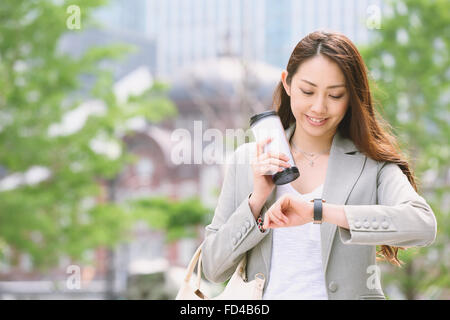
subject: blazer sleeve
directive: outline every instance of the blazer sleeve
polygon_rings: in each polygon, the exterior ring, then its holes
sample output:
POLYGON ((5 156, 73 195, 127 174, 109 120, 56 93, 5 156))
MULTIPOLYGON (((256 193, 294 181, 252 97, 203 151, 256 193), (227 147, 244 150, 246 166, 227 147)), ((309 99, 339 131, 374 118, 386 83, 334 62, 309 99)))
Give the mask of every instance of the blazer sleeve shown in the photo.
MULTIPOLYGON (((224 179, 218 201, 212 221, 205 229, 205 239, 203 243, 202 254, 202 269, 206 279, 212 282, 223 282, 227 280, 231 277, 244 254, 251 249, 257 244, 266 236, 268 232, 261 232, 258 227, 249 205, 248 200, 251 193, 243 195, 237 196, 237 184, 242 183, 241 179, 246 179, 248 175, 243 175, 237 176, 237 166, 247 165, 237 155, 245 151, 243 147, 239 147, 232 155, 231 160, 227 162, 224 179)), ((267 210, 265 205, 263 211, 267 210)), ((246 172, 249 170, 239 171, 246 172)))
POLYGON ((339 227, 341 240, 346 244, 381 245, 387 245, 403 247, 420 246, 427 246, 434 242, 437 230, 436 218, 431 208, 423 198, 417 194, 407 178, 397 164, 384 162, 380 170, 377 181, 377 194, 378 200, 377 205, 345 205, 344 209, 349 225, 349 230, 339 227))

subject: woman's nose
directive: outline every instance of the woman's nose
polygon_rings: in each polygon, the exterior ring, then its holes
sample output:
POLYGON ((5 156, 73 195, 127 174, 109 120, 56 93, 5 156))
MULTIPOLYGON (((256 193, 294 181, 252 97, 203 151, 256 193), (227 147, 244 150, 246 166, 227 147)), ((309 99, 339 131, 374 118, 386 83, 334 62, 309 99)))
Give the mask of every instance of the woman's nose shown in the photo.
POLYGON ((323 97, 318 97, 311 108, 311 111, 318 115, 325 114, 327 108, 325 103, 325 99, 321 98, 323 97))

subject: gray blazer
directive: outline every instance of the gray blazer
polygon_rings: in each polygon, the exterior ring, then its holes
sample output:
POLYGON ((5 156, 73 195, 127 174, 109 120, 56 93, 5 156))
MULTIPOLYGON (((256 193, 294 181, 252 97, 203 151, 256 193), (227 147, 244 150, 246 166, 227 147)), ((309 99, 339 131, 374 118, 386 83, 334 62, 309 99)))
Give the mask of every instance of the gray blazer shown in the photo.
MULTIPOLYGON (((359 152, 351 140, 345 139, 338 132, 333 138, 322 196, 328 203, 345 205, 344 209, 349 225, 349 230, 327 223, 321 225, 321 242, 323 269, 329 299, 385 299, 384 294, 380 285, 379 270, 376 264, 376 246, 381 244, 405 247, 430 245, 436 237, 436 221, 433 211, 424 199, 417 194, 399 167, 395 164, 375 161, 359 152)), ((212 221, 206 228, 205 238, 203 246, 203 271, 206 278, 212 282, 221 283, 230 278, 244 254, 247 254, 247 274, 250 281, 258 273, 263 273, 266 278, 265 289, 269 280, 272 245, 272 229, 262 233, 258 228, 248 203, 248 199, 253 189, 253 178, 250 160, 256 153, 256 143, 251 141, 238 147, 228 161, 221 191, 212 221)), ((275 201, 276 187, 261 210, 263 215, 275 201)), ((295 123, 285 131, 288 139, 294 131, 295 123)))

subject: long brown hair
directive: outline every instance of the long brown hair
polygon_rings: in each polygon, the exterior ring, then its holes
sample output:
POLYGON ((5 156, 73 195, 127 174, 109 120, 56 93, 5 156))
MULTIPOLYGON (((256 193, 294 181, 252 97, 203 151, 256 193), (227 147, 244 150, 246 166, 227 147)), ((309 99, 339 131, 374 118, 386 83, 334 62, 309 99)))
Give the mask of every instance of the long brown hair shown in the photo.
MULTIPOLYGON (((326 56, 338 64, 346 79, 347 89, 349 93, 349 103, 347 111, 337 129, 342 136, 353 141, 359 151, 376 161, 396 163, 407 177, 413 187, 417 192, 417 187, 414 175, 405 157, 401 152, 396 138, 390 125, 382 118, 374 107, 369 86, 366 68, 362 58, 355 45, 345 35, 335 32, 316 31, 308 35, 297 44, 291 55, 286 69, 288 73, 286 80, 289 85, 299 66, 307 59, 319 54, 326 56)), ((273 109, 277 111, 285 129, 296 122, 292 112, 289 97, 280 81, 273 95, 273 109)), ((397 257, 398 250, 404 248, 382 245, 377 254, 395 265, 400 266, 402 262, 397 257)))

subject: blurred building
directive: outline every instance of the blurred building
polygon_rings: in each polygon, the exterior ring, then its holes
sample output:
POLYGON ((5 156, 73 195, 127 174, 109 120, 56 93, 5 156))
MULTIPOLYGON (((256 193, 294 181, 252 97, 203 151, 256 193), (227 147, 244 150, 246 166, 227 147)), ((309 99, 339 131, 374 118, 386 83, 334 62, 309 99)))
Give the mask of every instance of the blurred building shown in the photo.
POLYGON ((372 26, 368 25, 368 19, 379 13, 381 21, 384 8, 383 0, 250 0, 164 0, 137 0, 133 1, 113 0, 110 6, 100 10, 98 17, 111 28, 122 30, 128 30, 143 34, 156 42, 157 60, 155 76, 159 78, 167 78, 181 67, 196 61, 227 55, 234 55, 257 61, 262 61, 278 68, 285 68, 293 48, 307 34, 318 29, 327 29, 342 32, 358 45, 370 42, 372 26), (133 24, 125 16, 133 16, 133 24))
MULTIPOLYGON (((247 129, 250 115, 270 108, 273 90, 279 80, 280 70, 260 62, 244 64, 241 59, 234 57, 224 57, 217 59, 210 59, 184 68, 170 79, 169 97, 177 105, 178 115, 175 119, 168 119, 158 124, 137 121, 133 133, 124 137, 129 152, 139 157, 137 163, 126 168, 118 177, 116 189, 117 202, 132 198, 155 196, 167 196, 172 199, 177 200, 198 195, 204 205, 213 211, 223 178, 225 158, 219 163, 206 164, 203 159, 200 163, 194 163, 193 158, 190 163, 175 164, 172 155, 174 147, 178 142, 173 139, 172 134, 177 129, 185 129, 190 135, 189 145, 193 154, 198 151, 202 153, 210 142, 203 140, 203 133, 210 128, 220 130, 225 137, 225 129, 242 128, 247 129)), ((147 235, 152 237, 153 253, 148 255, 149 259, 156 256, 159 248, 159 255, 168 259, 171 265, 185 266, 189 261, 197 242, 203 238, 203 225, 198 239, 192 242, 188 240, 173 244, 167 252, 163 236, 147 235)), ((233 148, 224 141, 224 157, 228 148, 233 148)), ((144 248, 149 249, 148 245, 144 248)))
POLYGON ((110 0, 107 5, 96 11, 94 14, 95 20, 106 22, 109 30, 113 30, 115 32, 124 32, 138 34, 142 35, 146 33, 148 10, 150 9, 147 0, 135 0, 131 1, 125 0, 110 0))
POLYGON ((371 30, 372 26, 368 24, 368 20, 379 12, 382 18, 381 12, 384 10, 383 0, 316 0, 312 1, 306 0, 265 0, 266 11, 265 18, 265 54, 264 61, 273 65, 284 68, 287 64, 289 58, 292 51, 296 45, 303 37, 312 32, 318 30, 328 30, 337 31, 343 33, 358 45, 365 44, 369 42, 372 36, 371 30))
MULTIPOLYGON (((173 145, 172 132, 183 127, 191 133, 192 145, 199 145, 202 153, 207 143, 195 133, 195 121, 201 122, 203 131, 209 128, 226 129, 247 128, 249 116, 270 109, 273 91, 295 45, 302 37, 313 30, 327 28, 343 32, 358 44, 370 41, 370 30, 365 26, 366 10, 370 4, 381 5, 381 0, 344 0, 340 1, 270 0, 134 0, 112 0, 110 6, 98 10, 96 15, 107 27, 103 29, 69 34, 60 41, 61 50, 78 56, 88 48, 116 43, 132 44, 138 50, 120 63, 109 65, 114 71, 115 91, 119 99, 125 99, 130 92, 137 94, 152 85, 153 79, 163 79, 171 85, 169 96, 178 108, 179 116, 154 125, 142 119, 133 119, 133 133, 123 137, 129 151, 139 159, 136 163, 125 168, 114 182, 114 200, 119 202, 134 198, 162 195, 175 200, 197 195, 213 211, 223 179, 224 164, 187 164, 175 165, 171 159, 173 145)), ((34 272, 29 257, 22 254, 18 270, 5 265, 0 266, 10 280, 17 280, 15 288, 11 283, 0 283, 0 296, 9 297, 86 298, 103 298, 108 291, 123 292, 127 286, 128 278, 141 275, 161 274, 166 269, 168 274, 181 274, 178 268, 186 265, 203 235, 203 228, 199 228, 197 239, 184 239, 167 247, 164 232, 152 229, 144 225, 137 225, 134 231, 135 237, 133 243, 121 245, 114 253, 102 248, 87 253, 95 262, 95 270, 86 276, 86 291, 67 291, 63 280, 58 283, 52 280, 67 278, 66 268, 71 262, 62 256, 59 267, 45 275, 34 272)), ((91 79, 84 79, 84 89, 88 90, 91 79)))

